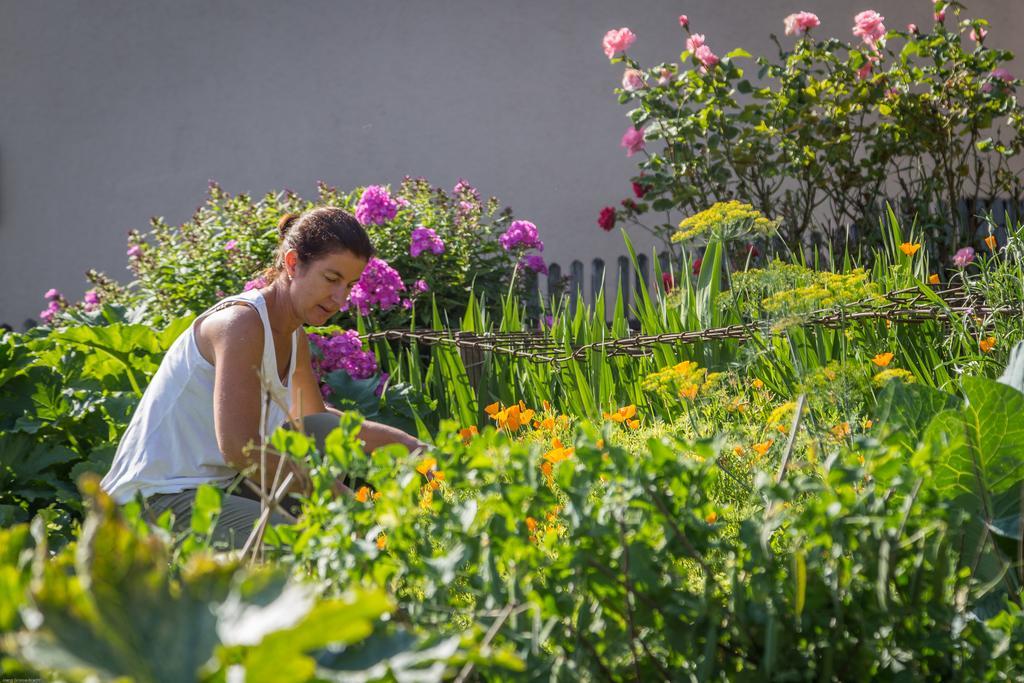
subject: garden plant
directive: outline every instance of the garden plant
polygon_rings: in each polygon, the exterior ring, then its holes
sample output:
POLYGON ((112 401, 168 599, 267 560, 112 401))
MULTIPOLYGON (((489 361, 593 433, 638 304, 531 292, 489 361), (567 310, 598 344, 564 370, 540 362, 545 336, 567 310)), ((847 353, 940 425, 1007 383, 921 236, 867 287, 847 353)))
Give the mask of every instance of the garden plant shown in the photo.
MULTIPOLYGON (((793 42, 777 63, 761 60, 763 86, 744 80, 738 52, 720 59, 680 16, 689 44, 681 62, 643 71, 628 55, 633 32, 616 28, 604 38, 605 53, 627 67, 622 99, 638 103, 627 147, 644 154, 635 199, 601 218, 610 223, 664 213, 658 232, 683 258, 639 287, 635 300, 570 304, 568 297, 539 298, 533 275, 544 270, 538 227, 480 202, 465 182, 449 194, 420 180, 341 193, 324 186, 318 201, 351 208, 370 229, 379 252, 343 311, 327 326, 306 330, 322 393, 343 415, 322 446, 296 430, 278 429, 269 445, 308 467, 312 484, 296 519, 267 527, 249 552, 222 552, 210 542, 225 492, 202 486, 188 528, 175 534, 170 512, 149 524, 138 500, 119 507, 97 487, 133 410, 169 345, 225 289, 242 290, 269 258, 268 233, 284 211, 311 205, 293 194, 230 197, 216 186, 192 223, 132 236, 128 255, 136 280, 126 287, 94 273, 95 293, 76 305, 49 291, 48 324, 0 339, 0 671, 8 677, 153 681, 780 680, 1007 681, 1024 679, 1024 269, 1024 221, 981 215, 978 235, 966 235, 948 206, 976 177, 943 180, 944 155, 1017 155, 1022 140, 1013 79, 993 75, 1009 55, 984 47, 985 21, 960 19, 961 4, 939 2, 932 31, 887 31, 876 12, 857 15, 854 45, 811 37, 823 26, 807 11, 785 18, 793 42), (564 353, 543 358, 486 349, 477 367, 452 343, 397 342, 373 331, 422 328, 533 337, 564 353), (356 435, 365 418, 400 426, 431 445, 415 452, 394 444, 365 454, 356 435), (811 234, 834 240, 847 219, 871 239, 807 256, 811 234), (977 119, 921 117, 940 95, 966 106, 977 119), (915 200, 911 210, 874 201, 894 177, 915 200), (989 143, 970 137, 1006 115, 1010 126, 989 143), (351 495, 336 495, 332 484, 343 475, 356 483, 351 495), (613 353, 615 341, 632 337, 637 353, 613 353), (830 151, 815 141, 850 134, 830 151), (974 49, 964 48, 962 31, 974 30, 974 49)), ((1000 160, 989 165, 993 192, 1018 192, 1000 160)), ((629 233, 622 230, 625 248, 641 272, 629 233)))

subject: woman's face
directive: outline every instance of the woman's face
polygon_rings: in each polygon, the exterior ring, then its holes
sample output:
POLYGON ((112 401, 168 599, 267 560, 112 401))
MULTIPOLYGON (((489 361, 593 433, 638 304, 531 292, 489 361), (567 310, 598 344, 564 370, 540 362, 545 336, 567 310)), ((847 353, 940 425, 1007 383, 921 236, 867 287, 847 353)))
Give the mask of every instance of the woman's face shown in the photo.
POLYGON ((367 263, 366 259, 359 257, 348 251, 332 251, 303 266, 297 263, 297 254, 292 250, 285 255, 286 272, 291 276, 291 296, 296 312, 308 325, 323 325, 333 315, 338 312, 347 299, 351 289, 359 279, 367 263))

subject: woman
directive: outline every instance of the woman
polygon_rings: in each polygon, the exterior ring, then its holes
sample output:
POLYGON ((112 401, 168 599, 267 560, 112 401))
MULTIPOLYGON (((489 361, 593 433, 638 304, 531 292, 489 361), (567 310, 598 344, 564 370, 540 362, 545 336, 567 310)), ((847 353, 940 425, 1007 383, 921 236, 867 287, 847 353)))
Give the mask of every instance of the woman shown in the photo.
MULTIPOLYGON (((273 265, 263 277, 269 284, 223 300, 197 318, 171 346, 139 403, 101 487, 121 504, 141 495, 151 520, 170 508, 175 514, 175 532, 188 528, 197 487, 205 483, 228 489, 213 537, 214 542, 241 548, 262 511, 258 496, 247 497, 240 473, 268 488, 282 466, 281 481, 289 472, 294 477, 288 493, 308 493, 310 479, 302 466, 264 447, 266 471, 261 473, 261 442, 289 418, 300 423, 321 442, 327 431, 338 425, 337 412, 325 406, 312 367, 309 347, 302 324, 323 325, 342 306, 374 251, 365 231, 355 218, 341 209, 323 206, 300 215, 285 215, 279 224, 280 242, 273 265)), ((368 452, 387 443, 401 443, 412 449, 424 444, 400 430, 366 421, 359 435, 368 452)), ((272 524, 287 519, 276 512, 272 524)), ((335 491, 348 490, 338 481, 335 491)))

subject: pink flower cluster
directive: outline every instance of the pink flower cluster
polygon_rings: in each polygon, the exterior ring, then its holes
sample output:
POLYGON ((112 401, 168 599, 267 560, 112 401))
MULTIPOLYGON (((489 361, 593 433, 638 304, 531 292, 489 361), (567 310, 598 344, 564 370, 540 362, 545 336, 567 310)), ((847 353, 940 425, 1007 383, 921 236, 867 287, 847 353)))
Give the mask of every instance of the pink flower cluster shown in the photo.
POLYGON ((637 36, 628 28, 624 27, 622 28, 609 30, 605 35, 602 42, 604 52, 609 59, 613 58, 616 52, 625 52, 635 41, 637 36))
POLYGON ((85 292, 83 297, 84 309, 89 312, 93 311, 100 307, 101 299, 99 292, 94 289, 92 289, 85 292))
POLYGON ((820 26, 820 20, 815 14, 805 11, 801 11, 796 13, 788 15, 784 20, 785 30, 785 35, 801 35, 806 34, 809 30, 820 26))
POLYGON ((445 250, 445 244, 433 229, 422 226, 418 226, 411 232, 411 241, 409 251, 410 255, 415 258, 425 251, 428 251, 436 255, 444 254, 445 250))
POLYGON ((259 276, 255 278, 246 282, 243 288, 243 291, 249 291, 255 289, 259 289, 264 287, 268 284, 266 280, 263 276, 259 276))
POLYGON ((371 224, 381 225, 394 218, 400 204, 391 197, 387 189, 383 186, 371 185, 365 188, 356 206, 356 219, 363 225, 371 224))
POLYGON ((646 84, 644 78, 643 72, 637 69, 630 68, 625 70, 623 77, 622 84, 623 89, 629 92, 634 92, 644 88, 646 84))
POLYGON ((522 248, 526 250, 535 249, 539 252, 543 252, 544 247, 543 242, 539 239, 537 227, 531 222, 523 220, 517 220, 512 222, 507 230, 499 238, 499 242, 504 249, 508 251, 517 248, 522 248))
POLYGON ((852 29, 854 35, 861 38, 868 47, 877 51, 877 44, 886 33, 886 28, 884 25, 884 17, 874 10, 866 10, 857 14, 854 18, 855 24, 852 29))
POLYGON ((543 257, 538 254, 529 254, 522 257, 519 262, 519 267, 522 269, 527 269, 537 273, 547 275, 549 271, 543 257))
POLYGON ((349 297, 340 309, 344 311, 353 306, 363 315, 367 315, 372 305, 377 305, 382 310, 387 310, 401 303, 401 297, 399 293, 405 290, 405 286, 398 272, 386 262, 375 257, 370 259, 359 280, 351 289, 349 297))
POLYGON ((687 50, 690 51, 701 65, 701 70, 706 73, 711 68, 718 64, 720 60, 705 43, 705 35, 695 33, 688 38, 686 44, 687 50))
POLYGON ((343 370, 355 379, 366 379, 373 376, 379 370, 373 351, 363 351, 361 340, 357 331, 350 330, 331 336, 326 336, 310 333, 309 338, 317 350, 312 361, 314 372, 318 378, 336 370, 343 370))
POLYGON ((51 288, 43 295, 48 302, 47 308, 40 312, 40 318, 46 323, 50 323, 54 317, 65 305, 65 300, 61 293, 56 288, 51 288))

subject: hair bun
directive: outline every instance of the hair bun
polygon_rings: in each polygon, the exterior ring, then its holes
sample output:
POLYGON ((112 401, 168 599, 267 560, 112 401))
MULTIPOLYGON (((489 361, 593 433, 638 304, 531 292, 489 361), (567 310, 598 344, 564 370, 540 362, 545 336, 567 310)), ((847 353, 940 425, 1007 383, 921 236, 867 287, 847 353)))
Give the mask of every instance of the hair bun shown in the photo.
POLYGON ((294 223, 299 217, 299 215, 294 213, 287 213, 280 218, 278 225, 279 240, 283 240, 294 223))

